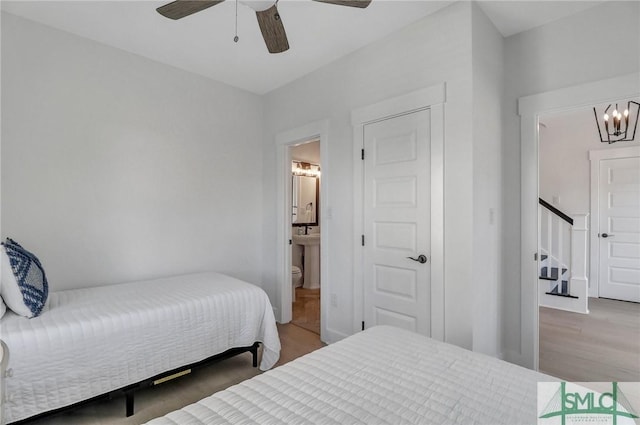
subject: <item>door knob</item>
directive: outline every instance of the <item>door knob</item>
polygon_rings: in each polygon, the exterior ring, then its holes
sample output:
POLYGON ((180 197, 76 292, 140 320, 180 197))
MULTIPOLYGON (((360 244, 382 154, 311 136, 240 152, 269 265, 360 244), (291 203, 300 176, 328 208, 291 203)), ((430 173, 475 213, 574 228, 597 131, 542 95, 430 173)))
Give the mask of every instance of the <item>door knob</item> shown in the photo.
POLYGON ((603 238, 613 237, 615 235, 604 233, 603 232, 600 236, 603 238))
POLYGON ((417 258, 411 257, 407 257, 407 258, 420 263, 423 264, 427 262, 427 258, 426 256, 421 254, 417 258))

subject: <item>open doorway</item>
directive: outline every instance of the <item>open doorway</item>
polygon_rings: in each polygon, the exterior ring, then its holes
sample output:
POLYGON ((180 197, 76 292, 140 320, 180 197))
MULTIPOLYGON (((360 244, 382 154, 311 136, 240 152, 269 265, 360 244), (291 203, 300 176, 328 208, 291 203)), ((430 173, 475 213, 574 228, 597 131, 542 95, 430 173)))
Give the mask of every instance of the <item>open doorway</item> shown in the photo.
POLYGON ((611 104, 626 105, 629 99, 619 99, 611 102, 540 115, 538 132, 539 226, 538 290, 539 370, 569 381, 640 381, 640 265, 640 142, 640 136, 633 142, 602 143, 596 125, 593 107, 602 112, 611 104))
POLYGON ((539 175, 538 163, 539 157, 539 117, 554 112, 566 111, 583 106, 590 106, 633 96, 637 97, 640 92, 640 73, 633 73, 608 79, 591 82, 518 98, 518 112, 520 116, 520 186, 521 190, 520 219, 521 228, 520 239, 520 345, 513 350, 507 350, 507 358, 516 363, 537 370, 539 365, 538 310, 538 280, 540 275, 539 262, 539 228, 539 175))
MULTIPOLYGON (((298 229, 294 227, 292 222, 293 216, 293 164, 292 149, 297 146, 316 141, 319 146, 321 163, 318 159, 318 168, 322 168, 321 175, 322 183, 317 187, 318 199, 316 211, 316 216, 320 237, 319 249, 321 258, 319 275, 321 288, 320 295, 320 340, 325 341, 329 340, 327 325, 330 314, 328 297, 331 292, 331 284, 329 280, 328 221, 331 217, 331 208, 329 204, 328 187, 327 182, 329 175, 326 170, 330 167, 328 155, 328 134, 329 126, 327 120, 322 120, 276 134, 277 156, 277 217, 276 238, 274 247, 277 257, 277 281, 278 297, 274 311, 277 322, 284 323, 292 322, 293 292, 293 277, 292 254, 293 236, 298 229)), ((304 206, 304 213, 307 214, 306 207, 307 202, 304 206)), ((311 160, 301 162, 308 162, 311 169, 311 160)), ((309 331, 310 336, 316 335, 309 331)), ((300 164, 302 168, 307 165, 300 164)))
POLYGON ((321 183, 321 172, 320 143, 317 139, 290 147, 292 188, 291 193, 291 236, 292 294, 292 323, 320 336, 320 328, 321 306, 320 302, 321 284, 321 231, 319 218, 321 201, 320 193, 321 183))

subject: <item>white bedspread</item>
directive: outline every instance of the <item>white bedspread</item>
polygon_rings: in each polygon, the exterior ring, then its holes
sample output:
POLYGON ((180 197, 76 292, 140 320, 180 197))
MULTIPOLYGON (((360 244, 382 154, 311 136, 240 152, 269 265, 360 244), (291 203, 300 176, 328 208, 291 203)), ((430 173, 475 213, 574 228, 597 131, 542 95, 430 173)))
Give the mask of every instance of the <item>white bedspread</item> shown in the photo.
POLYGON ((271 304, 265 292, 256 286, 219 273, 202 273, 148 281, 51 293, 47 308, 39 317, 27 319, 8 312, 2 319, 0 336, 9 347, 12 376, 5 381, 9 401, 4 405, 7 422, 16 421, 46 411, 66 406, 146 379, 166 371, 199 361, 233 347, 251 346, 255 341, 263 341, 262 371, 271 368, 279 358, 280 344, 271 304))
POLYGON ((555 379, 503 361, 446 344, 400 329, 389 327, 374 327, 206 398, 199 402, 152 421, 147 425, 276 424, 464 424, 511 425, 536 423, 536 395, 537 381, 550 381, 555 379))

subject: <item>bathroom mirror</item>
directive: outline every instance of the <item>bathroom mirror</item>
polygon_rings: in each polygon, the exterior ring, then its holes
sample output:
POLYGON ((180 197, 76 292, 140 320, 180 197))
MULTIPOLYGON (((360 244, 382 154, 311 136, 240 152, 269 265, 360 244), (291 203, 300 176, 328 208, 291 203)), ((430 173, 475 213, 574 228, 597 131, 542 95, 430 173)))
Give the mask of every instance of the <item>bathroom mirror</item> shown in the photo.
POLYGON ((318 221, 317 207, 318 203, 319 179, 315 177, 296 175, 292 175, 292 225, 317 225, 318 221))

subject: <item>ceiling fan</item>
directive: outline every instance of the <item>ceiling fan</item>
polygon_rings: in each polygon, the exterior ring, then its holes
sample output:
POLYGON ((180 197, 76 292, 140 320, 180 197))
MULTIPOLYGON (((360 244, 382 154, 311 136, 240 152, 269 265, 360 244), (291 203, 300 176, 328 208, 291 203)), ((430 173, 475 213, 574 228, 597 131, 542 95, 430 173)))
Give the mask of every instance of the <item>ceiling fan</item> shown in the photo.
MULTIPOLYGON (((255 10, 259 26, 269 52, 272 53, 280 53, 289 49, 288 39, 281 19, 277 9, 277 0, 271 0, 267 1, 263 0, 252 1, 248 0, 237 0, 255 10)), ((176 0, 155 9, 162 15, 168 18, 176 20, 190 15, 216 5, 223 2, 225 0, 176 0)), ((314 0, 314 1, 336 5, 365 8, 370 4, 371 0, 314 0)))

